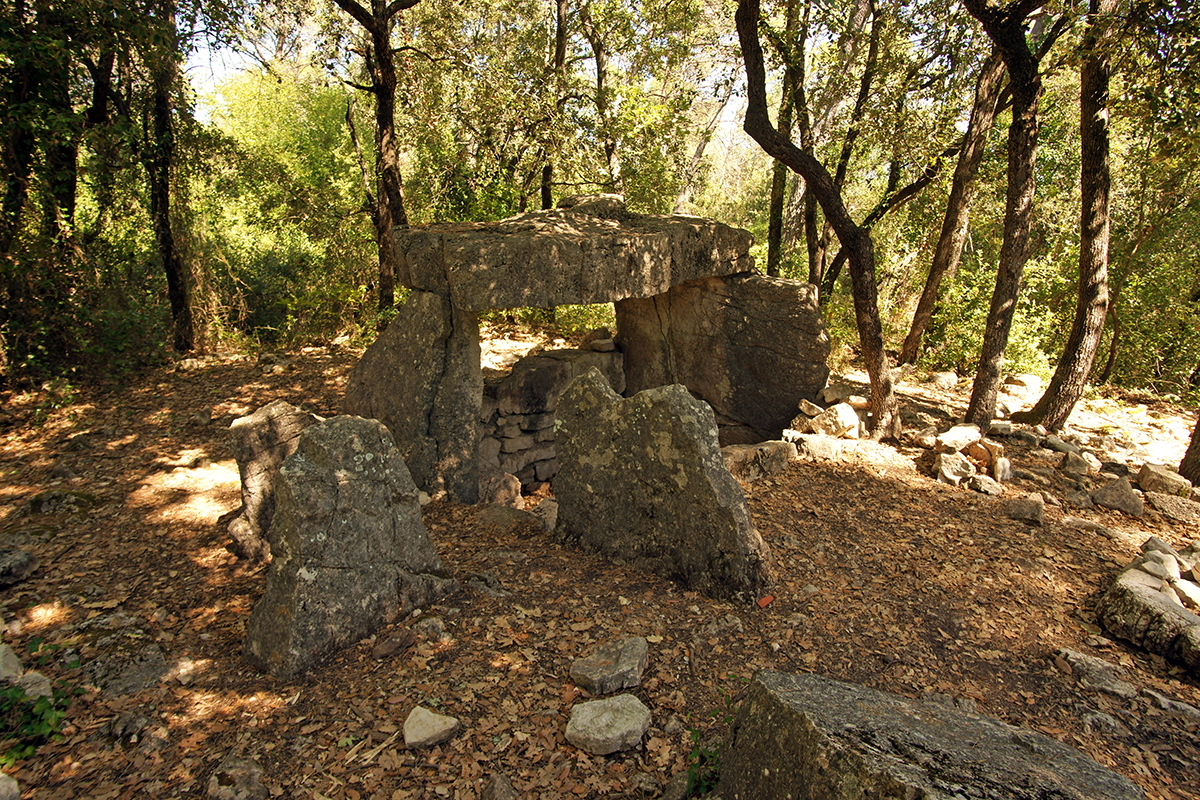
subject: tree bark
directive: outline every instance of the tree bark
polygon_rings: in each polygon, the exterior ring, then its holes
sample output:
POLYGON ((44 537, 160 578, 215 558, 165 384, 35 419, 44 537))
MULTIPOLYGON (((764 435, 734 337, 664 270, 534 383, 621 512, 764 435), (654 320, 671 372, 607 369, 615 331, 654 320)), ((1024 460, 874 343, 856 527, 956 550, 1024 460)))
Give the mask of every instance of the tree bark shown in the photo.
POLYGON ((978 20, 1001 53, 1009 74, 1013 97, 1012 118, 1009 131, 1006 203, 1004 229, 996 280, 966 419, 986 431, 994 416, 1004 354, 1008 342, 1028 252, 1036 178, 1035 170, 1038 130, 1038 103, 1042 90, 1038 61, 1026 39, 1024 27, 1026 17, 1046 0, 1019 0, 1000 10, 987 6, 985 0, 964 0, 968 11, 978 20))
POLYGON ((870 235, 853 222, 829 173, 813 155, 797 147, 771 125, 767 108, 765 68, 758 30, 760 15, 760 0, 739 0, 736 13, 737 28, 747 74, 747 108, 743 129, 771 156, 782 161, 803 177, 849 255, 856 319, 863 356, 871 382, 872 438, 899 437, 901 427, 878 311, 874 248, 870 235))
POLYGON ((970 211, 976 187, 975 180, 986 149, 987 139, 992 127, 1003 83, 1004 61, 995 48, 982 67, 976 89, 973 107, 954 175, 941 230, 928 277, 899 359, 900 363, 915 363, 919 355, 923 335, 931 319, 941 283, 956 273, 968 232, 970 211))
POLYGON ((1064 353, 1044 394, 1029 412, 1013 415, 1014 421, 1043 425, 1052 430, 1061 429, 1085 389, 1100 342, 1108 306, 1109 199, 1110 189, 1108 108, 1111 61, 1108 49, 1113 14, 1118 0, 1090 0, 1090 15, 1082 46, 1084 56, 1080 70, 1081 210, 1078 296, 1076 312, 1064 353))
MULTIPOLYGON (((784 203, 788 169, 783 162, 776 160, 773 164, 773 170, 768 217, 769 222, 766 272, 768 276, 779 277, 783 249, 784 203)), ((796 56, 790 53, 784 59, 785 67, 777 123, 778 130, 790 140, 793 126, 794 93, 798 78, 794 63, 796 56)), ((799 0, 788 0, 786 14, 785 35, 781 48, 790 48, 797 39, 799 0)), ((800 42, 800 58, 803 58, 804 43, 800 42)))
MULTIPOLYGON (((4 103, 9 109, 8 118, 0 121, 0 127, 3 131, 3 141, 0 147, 0 164, 3 168, 4 177, 3 194, 0 200, 0 255, 8 255, 16 241, 31 181, 36 138, 33 131, 31 113, 24 107, 32 102, 37 93, 40 76, 32 58, 25 58, 18 64, 10 65, 0 72, 4 80, 4 103)), ((23 0, 17 0, 12 11, 12 22, 28 43, 34 40, 33 33, 26 18, 26 8, 23 0)))
POLYGON ((1192 438, 1178 469, 1179 474, 1191 481, 1194 486, 1200 486, 1200 419, 1198 419, 1193 431, 1192 438))

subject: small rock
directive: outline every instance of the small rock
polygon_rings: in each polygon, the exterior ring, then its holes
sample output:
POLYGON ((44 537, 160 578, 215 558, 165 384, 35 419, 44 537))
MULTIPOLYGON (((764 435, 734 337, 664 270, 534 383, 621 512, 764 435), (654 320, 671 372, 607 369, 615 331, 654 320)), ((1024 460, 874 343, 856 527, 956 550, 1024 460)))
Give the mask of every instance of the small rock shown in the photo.
POLYGON ((1137 480, 1139 487, 1144 491, 1190 498, 1192 487, 1191 481, 1162 465, 1147 463, 1140 469, 1137 480))
POLYGON ((941 452, 951 453, 958 452, 982 438, 980 428, 973 424, 961 424, 953 427, 938 436, 936 440, 935 449, 941 452))
POLYGON ((1200 503, 1176 495, 1164 494, 1152 491, 1146 491, 1145 497, 1152 507, 1173 521, 1185 523, 1194 523, 1200 520, 1200 503))
POLYGON ((5 643, 0 643, 0 682, 13 683, 19 680, 23 672, 23 667, 17 655, 11 646, 5 643))
POLYGON ((1144 513, 1144 499, 1134 491, 1128 478, 1124 477, 1108 483, 1102 487, 1091 492, 1091 498, 1098 505, 1105 508, 1116 510, 1131 516, 1138 517, 1144 513))
POLYGON ((1084 510, 1093 508, 1095 504, 1092 500, 1091 496, 1085 491, 1075 491, 1067 494, 1066 499, 1066 504, 1071 507, 1084 510))
POLYGON ((1057 453, 1068 453, 1081 454, 1081 448, 1077 445, 1073 443, 1065 441, 1054 434, 1051 434, 1046 436, 1043 442, 1043 446, 1057 453))
POLYGON ((642 674, 648 659, 648 646, 645 637, 635 636, 603 644, 591 654, 574 662, 569 673, 572 680, 593 695, 603 695, 622 689, 640 686, 642 674))
POLYGON ((539 519, 544 530, 548 532, 554 532, 557 526, 558 510, 559 507, 557 501, 550 499, 545 499, 533 509, 533 515, 539 519))
POLYGON ((1101 659, 1066 648, 1060 648, 1056 655, 1067 662, 1070 666, 1073 674, 1077 676, 1082 685, 1127 699, 1135 697, 1139 691, 1133 685, 1117 677, 1117 667, 1101 659))
POLYGON ((824 409, 810 401, 806 399, 802 399, 798 406, 798 410, 803 414, 811 418, 820 414, 824 409))
POLYGON ((830 385, 821 390, 820 395, 821 401, 829 405, 839 404, 854 393, 852 388, 845 386, 838 386, 830 385))
POLYGON ((1200 722, 1200 710, 1189 704, 1169 698, 1162 694, 1151 689, 1143 688, 1140 693, 1146 697, 1150 698, 1157 707, 1193 722, 1200 722))
POLYGON ((1089 474, 1091 468, 1088 462, 1082 455, 1072 452, 1067 452, 1063 456, 1059 464, 1058 469, 1065 474, 1075 476, 1085 476, 1089 474))
POLYGON ((1082 531, 1098 533, 1110 539, 1116 539, 1116 533, 1101 524, 1092 521, 1074 517, 1067 516, 1062 519, 1062 524, 1082 531))
POLYGON ((25 580, 40 566, 40 560, 32 554, 19 548, 4 546, 0 548, 0 588, 8 587, 25 580))
POLYGON ((572 709, 566 732, 566 739, 577 747, 595 755, 604 755, 636 747, 651 724, 651 711, 635 696, 628 693, 609 698, 576 704, 572 709))
POLYGON ((507 776, 502 773, 493 773, 483 786, 480 792, 479 800, 520 800, 520 796, 515 790, 507 776))
POLYGON ((440 617, 432 616, 421 619, 412 626, 412 630, 417 633, 424 636, 428 641, 441 641, 445 636, 445 625, 443 621, 440 617))
POLYGON ((0 773, 0 800, 20 800, 21 792, 20 786, 17 780, 4 773, 0 773))
POLYGON ((218 766, 207 783, 207 797, 217 800, 267 800, 270 792, 262 782, 263 768, 254 761, 240 758, 230 754, 218 766))
POLYGON ((957 384, 959 379, 958 375, 953 371, 934 372, 928 377, 927 382, 932 384, 939 388, 946 389, 954 388, 957 384))
POLYGON ((835 461, 841 457, 843 444, 840 440, 820 434, 797 434, 790 439, 795 444, 797 451, 797 457, 808 460, 835 461))
POLYGON ((824 411, 809 422, 809 430, 813 433, 838 438, 857 438, 857 433, 860 421, 856 411, 849 404, 839 402, 824 411))
POLYGON ((914 444, 925 449, 932 449, 936 446, 937 440, 937 428, 933 426, 929 426, 914 434, 913 439, 914 444))
POLYGON ((75 472, 65 460, 58 460, 52 467, 49 475, 53 478, 68 480, 78 476, 75 472))
POLYGON ((998 457, 994 459, 992 466, 993 477, 997 482, 1006 483, 1012 480, 1013 476, 1013 470, 1010 459, 1003 457, 998 457))
POLYGON ((608 338, 606 339, 597 339, 590 342, 588 346, 592 351, 601 352, 613 352, 616 348, 614 339, 608 338))
POLYGON ((1015 520, 1028 522, 1038 525, 1042 525, 1044 516, 1044 508, 1045 502, 1043 497, 1040 493, 1034 492, 1009 500, 1005 505, 1005 512, 1008 517, 1015 520))
POLYGON ((34 671, 29 671, 20 677, 17 683, 22 689, 27 697, 32 698, 53 697, 53 687, 49 678, 40 672, 34 671))
POLYGON ((1000 496, 1003 492, 1003 487, 996 481, 984 475, 975 475, 970 478, 969 487, 973 490, 991 496, 1000 496))
POLYGON ((1014 430, 1011 422, 1006 420, 994 420, 989 427, 988 435, 1005 436, 1010 436, 1014 430))
POLYGON ((964 456, 955 452, 939 452, 935 458, 934 467, 935 478, 940 482, 955 486, 958 486, 976 474, 975 466, 964 456))
POLYGON ((846 398, 845 402, 857 411, 866 411, 870 409, 870 401, 868 398, 857 395, 852 395, 846 398))
POLYGON ((455 718, 435 713, 421 706, 416 706, 406 719, 403 728, 406 748, 413 749, 433 746, 450 739, 458 732, 461 723, 455 718))

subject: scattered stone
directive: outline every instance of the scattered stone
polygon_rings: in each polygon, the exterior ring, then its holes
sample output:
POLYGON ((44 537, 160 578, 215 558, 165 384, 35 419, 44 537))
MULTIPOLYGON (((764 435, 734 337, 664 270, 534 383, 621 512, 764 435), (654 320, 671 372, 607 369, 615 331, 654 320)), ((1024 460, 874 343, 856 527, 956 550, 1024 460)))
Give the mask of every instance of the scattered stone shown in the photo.
POLYGON ((504 598, 511 597, 512 593, 504 589, 502 582, 491 569, 481 573, 468 573, 463 580, 466 586, 485 595, 497 598, 504 598))
POLYGON ((1192 488, 1191 481, 1166 467, 1162 465, 1147 463, 1140 469, 1137 480, 1139 487, 1146 492, 1154 492, 1166 495, 1172 495, 1190 499, 1192 488))
POLYGON ((448 740, 458 733, 461 723, 455 718, 435 713, 421 706, 416 706, 404 721, 403 732, 406 747, 412 749, 432 747, 448 740))
POLYGON ((864 412, 870 410, 870 400, 865 397, 857 395, 851 395, 844 401, 849 405, 857 412, 864 412))
POLYGON ((541 501, 534 509, 532 513, 538 518, 544 530, 551 533, 556 530, 558 517, 559 505, 557 501, 549 498, 541 501))
POLYGON ((215 769, 207 784, 207 797, 213 800, 266 800, 270 795, 268 788, 262 782, 263 768, 254 761, 237 757, 230 753, 215 769))
MULTIPOLYGON (((1200 521, 1200 503, 1175 495, 1163 494, 1153 491, 1146 491, 1145 498, 1153 508, 1174 521, 1184 523, 1194 523, 1200 521)), ((0 585, 3 585, 3 578, 0 578, 0 585)))
POLYGON ((1130 481, 1126 476, 1108 483, 1090 493, 1092 499, 1096 505, 1113 510, 1119 511, 1133 517, 1140 517, 1144 511, 1144 499, 1133 490, 1130 481))
POLYGON ((9 683, 14 683, 18 681, 23 672, 23 667, 18 657, 12 647, 6 643, 0 643, 0 682, 9 683))
POLYGON ((595 339, 588 343, 588 348, 593 351, 598 352, 611 352, 615 351, 616 347, 614 340, 611 337, 606 339, 595 339))
POLYGON ((921 430, 913 435, 913 443, 917 446, 926 449, 933 449, 937 443, 937 428, 934 426, 930 426, 921 430))
POLYGON ((0 773, 0 800, 20 800, 21 795, 21 791, 19 782, 6 773, 0 773))
POLYGON ((1025 373, 1026 374, 1012 374, 1005 377, 1002 385, 1007 388, 1027 389, 1035 392, 1041 390, 1042 384, 1041 378, 1037 375, 1025 373))
POLYGON ((1000 496, 1003 492, 1003 487, 996 481, 989 477, 982 475, 975 475, 970 478, 969 484, 969 488, 975 491, 991 496, 1000 496))
POLYGON ((717 444, 716 422, 711 408, 678 384, 644 391, 626 400, 616 395, 594 368, 571 384, 559 402, 556 429, 561 468, 554 489, 559 505, 559 528, 562 538, 588 550, 679 580, 689 588, 723 596, 761 597, 774 581, 769 568, 769 551, 751 520, 742 488, 724 466, 717 444))
POLYGON ((170 670, 165 653, 157 643, 151 642, 137 646, 139 637, 149 635, 138 630, 136 636, 122 637, 122 646, 90 664, 88 668, 95 684, 101 687, 108 694, 117 696, 135 693, 154 686, 169 674, 170 670))
MULTIPOLYGON (((1154 575, 1144 569, 1147 563, 1145 556, 1162 550, 1147 549, 1145 553, 1123 570, 1099 602, 1097 619, 1111 635, 1126 640, 1151 652, 1184 663, 1194 675, 1200 675, 1200 618, 1186 609, 1168 579, 1154 575)), ((1157 559, 1152 563, 1162 564, 1157 559)))
POLYGON ((252 665, 280 679, 292 679, 339 648, 364 638, 402 613, 430 604, 456 587, 448 577, 422 523, 417 490, 387 429, 379 421, 343 416, 314 425, 302 432, 297 450, 281 465, 277 486, 277 508, 271 533, 275 553, 263 597, 250 615, 243 653, 252 665))
POLYGON ((1042 486, 1050 486, 1052 481, 1047 477, 1032 471, 1019 468, 1012 468, 1012 477, 1042 486))
POLYGON ((228 525, 228 531, 233 540, 230 550, 240 557, 255 561, 270 558, 268 534, 276 506, 275 481, 280 466, 295 450, 303 429, 319 422, 320 418, 282 400, 276 400, 249 415, 237 418, 230 424, 230 442, 238 467, 241 486, 242 510, 228 525))
POLYGON ((1066 494, 1066 505, 1075 508, 1083 510, 1094 508, 1095 505, 1090 495, 1085 491, 1073 491, 1066 494))
POLYGON ((959 452, 983 438, 979 426, 972 424, 961 424, 953 427, 939 435, 936 440, 935 448, 938 452, 949 453, 959 452))
POLYGON ((525 501, 521 492, 521 481, 514 475, 505 471, 486 460, 480 459, 478 464, 479 484, 478 503, 482 505, 500 505, 520 509, 525 509, 525 501))
POLYGON ((51 467, 50 476, 58 479, 69 480, 77 477, 77 473, 73 470, 68 462, 64 460, 59 460, 51 467))
POLYGON ((1065 441, 1056 435, 1051 434, 1046 436, 1042 443, 1044 447, 1057 453, 1072 453, 1078 455, 1082 452, 1080 447, 1073 443, 1065 441))
POLYGON ((1089 474, 1091 467, 1087 460, 1082 455, 1072 452, 1066 452, 1063 456, 1059 464, 1058 469, 1062 472, 1068 475, 1079 477, 1085 476, 1089 474))
POLYGON ((37 671, 29 671, 22 675, 17 682, 24 692, 28 698, 53 697, 53 687, 49 678, 43 674, 37 671))
POLYGON ((373 647, 371 653, 372 657, 378 660, 384 660, 404 651, 416 643, 417 636, 410 628, 393 632, 387 637, 377 642, 373 647))
POLYGON ((423 618, 414 624, 411 629, 416 633, 424 637, 428 641, 438 642, 447 640, 448 638, 445 632, 445 622, 439 617, 433 616, 423 618))
POLYGON ((1082 685, 1126 699, 1134 698, 1138 693, 1137 687, 1118 677, 1119 671, 1117 667, 1102 659, 1067 648, 1060 648, 1055 654, 1069 666, 1071 674, 1078 678, 1082 685))
POLYGON ((1002 436, 1004 437, 1011 436, 1013 432, 1013 426, 1011 422, 1007 420, 994 420, 989 427, 988 435, 1002 436))
POLYGON ((843 444, 840 440, 819 434, 797 434, 791 438, 797 449, 797 458, 813 460, 837 461, 841 456, 843 444))
POLYGON ((943 389, 952 389, 957 385, 959 378, 957 374, 953 371, 943 371, 930 374, 927 381, 937 387, 943 389))
POLYGON ((798 458, 797 446, 793 443, 784 441, 769 441, 756 444, 743 444, 731 445, 721 448, 721 454, 726 467, 739 482, 747 484, 766 476, 782 473, 790 462, 798 458))
POLYGON ((856 438, 860 422, 857 412, 848 403, 840 402, 833 405, 809 421, 808 429, 812 433, 827 436, 833 438, 856 438))
POLYGON ((1117 534, 1108 528, 1098 523, 1080 518, 1068 516, 1062 518, 1061 523, 1066 526, 1074 528, 1081 531, 1098 533, 1110 539, 1117 539, 1117 534))
POLYGON ((797 409, 803 414, 811 418, 820 414, 824 409, 807 399, 801 399, 797 409))
POLYGON ((854 393, 854 388, 843 385, 830 385, 823 388, 819 393, 820 401, 829 405, 833 405, 841 403, 854 393))
POLYGON ((1142 688, 1141 694, 1150 699, 1159 708, 1182 718, 1192 723, 1200 723, 1200 709, 1187 703, 1175 700, 1148 688, 1142 688))
POLYGON ((634 636, 600 645, 591 655, 575 660, 570 669, 570 677, 575 684, 593 695, 603 695, 627 688, 634 688, 641 685, 641 677, 648 659, 648 644, 644 637, 634 636))
POLYGON ((955 452, 940 452, 935 456, 934 467, 934 476, 940 482, 954 486, 958 486, 975 475, 976 471, 975 467, 967 457, 955 452))
POLYGON ((1014 473, 1010 460, 1005 457, 996 457, 992 465, 993 477, 997 482, 1006 483, 1012 480, 1014 473))
POLYGON ((1089 466, 1089 474, 1095 475, 1101 471, 1103 465, 1099 458, 1096 455, 1089 451, 1083 451, 1082 456, 1089 466))
POLYGON ((1006 502, 1004 509, 1007 516, 1015 520, 1029 522, 1039 526, 1043 524, 1045 500, 1041 493, 1033 492, 1020 497, 1013 498, 1006 502))
POLYGON ((609 698, 580 703, 573 707, 566 731, 566 737, 569 742, 579 748, 595 755, 604 755, 637 747, 651 723, 651 711, 636 697, 628 693, 609 698))
POLYGON ((508 777, 502 773, 493 773, 483 785, 480 791, 479 800, 521 800, 520 796, 516 791, 508 777))
POLYGON ((32 515, 51 515, 63 513, 71 515, 77 515, 85 513, 97 505, 99 501, 95 495, 83 492, 55 489, 51 489, 36 494, 21 507, 16 513, 17 517, 32 515))
POLYGON ((915 701, 812 674, 791 675, 763 669, 750 684, 721 749, 721 772, 717 793, 725 800, 758 800, 762 798, 945 797, 1035 800, 1051 797, 1086 799, 1131 800, 1143 797, 1142 790, 1127 779, 1103 767, 1072 748, 1043 735, 943 704, 915 701))
POLYGON ((14 547, 0 546, 0 588, 5 588, 26 580, 40 565, 40 560, 34 555, 24 550, 14 547))

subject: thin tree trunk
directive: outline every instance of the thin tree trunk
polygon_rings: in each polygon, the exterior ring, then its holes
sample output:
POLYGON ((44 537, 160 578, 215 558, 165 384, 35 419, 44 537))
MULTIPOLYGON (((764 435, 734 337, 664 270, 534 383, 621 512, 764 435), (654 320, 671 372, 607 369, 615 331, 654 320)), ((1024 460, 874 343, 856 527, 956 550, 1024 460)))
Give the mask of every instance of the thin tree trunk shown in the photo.
POLYGON ((1003 83, 1004 63, 998 50, 994 50, 983 64, 975 92, 975 98, 963 145, 956 167, 940 234, 927 280, 899 359, 900 363, 915 363, 919 355, 923 335, 931 319, 941 282, 953 276, 957 270, 968 232, 970 211, 976 187, 975 180, 985 152, 987 140, 993 124, 1003 83))
MULTIPOLYGON (((559 99, 563 93, 568 34, 567 26, 568 0, 556 0, 555 31, 555 49, 550 69, 554 77, 555 95, 555 109, 561 109, 559 99)), ((541 199, 541 208, 545 210, 553 208, 553 181, 554 169, 552 148, 546 147, 546 160, 542 167, 540 191, 541 199)))
MULTIPOLYGON (((768 247, 766 271, 768 276, 779 277, 783 249, 784 205, 788 168, 783 162, 776 160, 773 164, 773 171, 768 214, 769 225, 767 243, 768 247)), ((785 68, 781 92, 777 126, 782 135, 790 139, 793 125, 794 93, 798 80, 794 54, 788 53, 784 59, 785 68)), ((781 49, 790 49, 796 40, 799 17, 799 0, 788 0, 786 13, 785 34, 781 49)))
POLYGON ((900 420, 878 313, 874 248, 870 235, 853 222, 829 173, 813 155, 797 147, 771 125, 767 108, 765 68, 758 30, 760 15, 759 0, 738 0, 736 23, 747 73, 747 107, 744 129, 771 156, 782 161, 806 179, 808 188, 819 202, 849 254, 856 318, 863 356, 871 382, 872 438, 899 437, 900 420))
POLYGON ((1013 96, 1012 121, 1009 129, 1007 187, 1004 231, 995 285, 966 419, 986 430, 994 416, 1004 354, 1008 342, 1028 252, 1036 178, 1035 170, 1038 130, 1038 103, 1042 90, 1038 61, 1029 48, 1024 29, 1026 17, 1046 0, 1020 0, 1003 9, 990 8, 983 0, 964 0, 969 12, 979 20, 1005 60, 1013 96))
MULTIPOLYGON (((13 113, 10 119, 0 121, 4 134, 4 140, 0 145, 0 163, 4 174, 3 195, 0 201, 0 255, 7 255, 12 249, 17 237, 31 181, 35 142, 31 116, 27 110, 20 114, 13 113)), ((40 79, 32 58, 24 58, 20 63, 0 72, 7 80, 3 88, 10 109, 21 109, 36 96, 40 79)), ((32 41, 33 33, 27 24, 25 0, 16 0, 11 18, 27 41, 32 41)))
POLYGON ((1043 424, 1053 431, 1063 426, 1085 389, 1099 345, 1108 306, 1109 197, 1110 189, 1108 107, 1111 60, 1107 50, 1112 16, 1118 0, 1091 0, 1090 17, 1083 41, 1084 58, 1080 68, 1081 207, 1080 222, 1079 284, 1076 313, 1064 353, 1044 394, 1030 411, 1013 415, 1014 421, 1043 424))
POLYGON ((592 51, 595 67, 595 88, 594 101, 596 108, 601 142, 610 184, 615 186, 617 177, 615 163, 616 144, 611 135, 609 116, 610 116, 610 94, 607 84, 609 54, 605 43, 592 18, 589 6, 585 3, 579 10, 579 18, 583 34, 592 51))
POLYGON ((1193 485, 1200 486, 1200 419, 1198 419, 1193 431, 1192 438, 1178 469, 1179 474, 1191 481, 1193 485))

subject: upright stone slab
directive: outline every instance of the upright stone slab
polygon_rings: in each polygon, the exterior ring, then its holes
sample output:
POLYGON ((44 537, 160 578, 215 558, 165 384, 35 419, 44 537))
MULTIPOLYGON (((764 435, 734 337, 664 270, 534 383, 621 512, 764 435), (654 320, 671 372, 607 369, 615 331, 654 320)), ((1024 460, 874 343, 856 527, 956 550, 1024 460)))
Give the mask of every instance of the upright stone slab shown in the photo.
POLYGON ((765 670, 758 673, 747 691, 722 747, 720 781, 717 792, 725 800, 760 800, 764 798, 791 798, 795 800, 864 800, 868 798, 973 798, 992 800, 1133 800, 1144 797, 1141 788, 1072 748, 1046 736, 985 717, 938 704, 916 701, 810 674, 795 675, 765 670))
POLYGON ((679 383, 713 407, 720 425, 721 445, 748 443, 777 439, 793 418, 801 399, 815 400, 828 378, 827 358, 830 346, 818 306, 816 289, 807 283, 746 273, 693 280, 652 298, 622 300, 616 304, 618 342, 626 357, 626 394, 630 395, 648 388, 679 383))
POLYGON ((387 429, 377 421, 343 415, 312 426, 301 435, 297 451, 281 465, 277 485, 277 507, 272 526, 272 560, 264 595, 250 616, 243 654, 251 664, 281 679, 291 679, 340 648, 359 640, 411 608, 428 605, 453 588, 422 523, 416 488, 387 429))
POLYGON ((270 552, 267 536, 275 510, 275 477, 282 462, 296 450, 301 433, 308 427, 319 422, 320 418, 282 400, 277 400, 248 415, 234 420, 230 427, 230 441, 239 470, 243 506, 239 515, 229 523, 228 531, 233 539, 231 550, 240 557, 256 560, 265 559, 270 552))
POLYGON ((433 495, 444 488, 461 502, 474 503, 478 495, 477 449, 479 433, 476 425, 483 395, 477 315, 452 307, 446 298, 427 292, 413 291, 393 322, 375 341, 350 373, 342 407, 343 412, 382 421, 391 433, 418 487, 433 495))
POLYGON ((685 586, 719 596, 745 595, 756 600, 772 582, 768 549, 751 522, 742 488, 725 467, 717 443, 716 423, 712 410, 678 384, 647 390, 625 400, 617 395, 594 368, 573 382, 559 399, 556 432, 560 469, 554 487, 559 506, 558 528, 563 538, 588 550, 681 581, 685 586))

